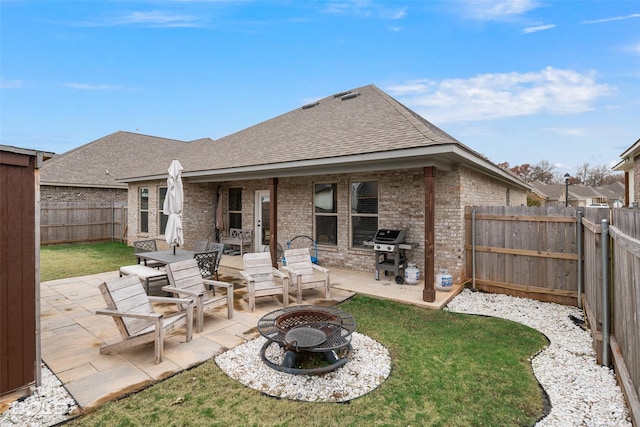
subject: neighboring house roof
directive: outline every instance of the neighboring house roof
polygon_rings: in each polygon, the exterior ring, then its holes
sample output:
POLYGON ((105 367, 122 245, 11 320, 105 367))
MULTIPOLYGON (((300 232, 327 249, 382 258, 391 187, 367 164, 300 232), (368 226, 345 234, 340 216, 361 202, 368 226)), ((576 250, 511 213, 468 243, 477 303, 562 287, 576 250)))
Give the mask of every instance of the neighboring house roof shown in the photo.
POLYGON ((534 188, 538 194, 545 196, 547 200, 552 201, 557 201, 562 198, 564 201, 564 184, 546 184, 537 180, 531 183, 530 183, 534 188))
POLYGON ((160 157, 176 155, 189 144, 187 142, 150 136, 134 133, 119 131, 52 158, 44 163, 41 172, 41 185, 111 188, 121 188, 126 189, 127 185, 116 180, 130 175, 146 162, 160 157))
MULTIPOLYGON (((182 175, 187 180, 207 182, 240 179, 292 176, 432 166, 442 170, 449 170, 462 163, 521 188, 532 189, 529 185, 499 167, 401 104, 372 84, 330 96, 215 141, 208 140, 194 141, 176 156, 184 168, 182 175)), ((171 156, 152 156, 120 181, 127 182, 164 178, 171 156)))
POLYGON ((634 158, 640 155, 640 139, 639 139, 620 155, 622 160, 611 169, 618 171, 628 171, 633 169, 634 165, 634 158))

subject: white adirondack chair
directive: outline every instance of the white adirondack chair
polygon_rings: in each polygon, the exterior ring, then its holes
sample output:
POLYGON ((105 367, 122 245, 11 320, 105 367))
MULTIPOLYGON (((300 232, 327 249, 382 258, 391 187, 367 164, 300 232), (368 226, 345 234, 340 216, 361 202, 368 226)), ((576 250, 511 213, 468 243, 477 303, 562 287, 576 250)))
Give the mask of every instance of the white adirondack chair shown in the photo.
POLYGON ((271 256, 269 252, 261 252, 257 253, 247 253, 243 254, 244 271, 239 271, 247 283, 247 287, 249 299, 249 306, 252 313, 255 309, 255 301, 256 297, 269 296, 281 294, 283 299, 283 306, 288 306, 290 283, 289 277, 285 274, 272 266, 271 256))
POLYGON ((286 266, 283 266, 283 270, 287 272, 293 285, 293 288, 297 290, 297 303, 302 305, 302 290, 318 287, 324 287, 325 291, 325 299, 330 299, 330 283, 329 270, 316 264, 312 263, 311 255, 308 248, 303 248, 285 250, 286 266), (316 275, 316 271, 321 274, 316 275))
POLYGON ((181 298, 189 297, 195 300, 196 316, 196 331, 201 332, 204 327, 204 310, 227 305, 227 318, 233 319, 233 284, 219 281, 203 279, 198 263, 193 259, 167 264, 165 267, 170 284, 171 285, 161 288, 165 291, 170 292, 181 298), (207 287, 224 289, 226 292, 220 295, 215 295, 215 292, 210 292, 207 287))
POLYGON ((99 287, 107 306, 106 309, 96 310, 96 314, 103 315, 108 315, 112 317, 122 337, 122 341, 112 344, 100 347, 100 354, 108 354, 129 348, 143 343, 154 342, 155 364, 161 363, 163 358, 163 345, 166 332, 182 326, 186 327, 186 342, 190 342, 192 338, 193 310, 194 301, 190 298, 177 298, 148 296, 137 275, 129 275, 113 280, 102 283, 99 287), (150 302, 165 302, 178 303, 186 307, 186 311, 167 317, 155 311, 150 302))

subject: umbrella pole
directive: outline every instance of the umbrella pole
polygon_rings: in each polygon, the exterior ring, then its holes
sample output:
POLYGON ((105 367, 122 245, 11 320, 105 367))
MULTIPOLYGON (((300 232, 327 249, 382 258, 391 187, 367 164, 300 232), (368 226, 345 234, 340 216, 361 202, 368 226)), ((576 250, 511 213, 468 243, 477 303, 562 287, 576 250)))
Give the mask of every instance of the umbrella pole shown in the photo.
POLYGON ((173 245, 173 252, 174 256, 176 252, 176 247, 177 246, 173 245))

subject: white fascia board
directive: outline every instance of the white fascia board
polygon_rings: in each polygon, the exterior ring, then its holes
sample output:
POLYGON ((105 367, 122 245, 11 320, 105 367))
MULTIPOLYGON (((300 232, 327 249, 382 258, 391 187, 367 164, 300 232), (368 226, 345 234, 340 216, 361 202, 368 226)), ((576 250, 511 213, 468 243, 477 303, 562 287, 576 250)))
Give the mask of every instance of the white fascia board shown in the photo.
MULTIPOLYGON (((214 182, 268 178, 275 177, 287 177, 332 174, 404 169, 433 166, 440 170, 449 171, 454 169, 457 164, 464 164, 485 174, 493 176, 510 184, 530 189, 528 185, 487 160, 476 155, 456 144, 443 144, 415 148, 369 153, 347 156, 257 165, 210 170, 194 171, 183 171, 182 178, 189 182, 214 182)), ((120 179, 118 182, 134 182, 167 179, 167 174, 150 176, 120 179)))

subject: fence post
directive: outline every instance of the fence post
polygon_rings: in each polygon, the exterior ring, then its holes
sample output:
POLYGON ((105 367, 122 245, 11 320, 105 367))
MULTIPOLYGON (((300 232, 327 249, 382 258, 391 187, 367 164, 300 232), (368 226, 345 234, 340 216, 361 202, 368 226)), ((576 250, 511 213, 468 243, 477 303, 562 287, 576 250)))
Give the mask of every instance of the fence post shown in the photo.
POLYGON ((472 289, 476 291, 476 210, 474 206, 472 209, 472 289))
POLYGON ((583 214, 582 210, 577 210, 577 222, 576 226, 577 240, 577 253, 578 257, 577 264, 577 276, 578 308, 582 309, 583 278, 583 250, 584 252, 583 243, 583 229, 582 220, 583 214))
POLYGON ((601 220, 602 230, 601 239, 602 261, 602 366, 609 366, 609 362, 610 320, 609 287, 609 223, 607 219, 601 220))

